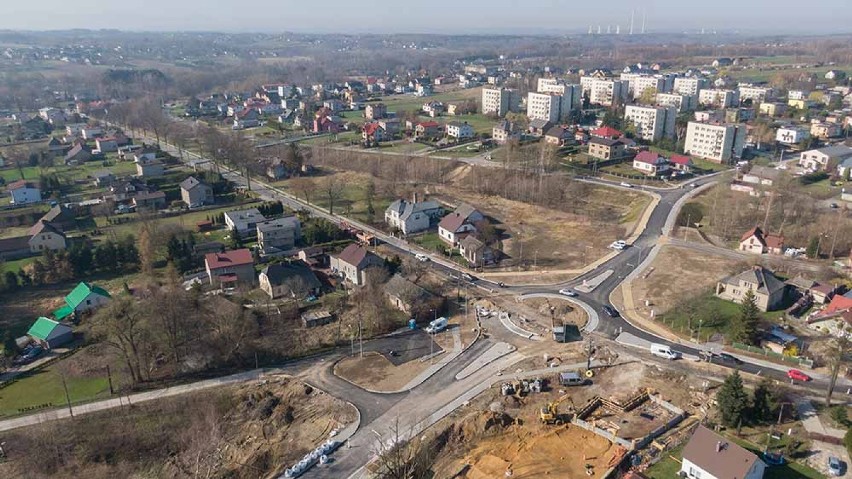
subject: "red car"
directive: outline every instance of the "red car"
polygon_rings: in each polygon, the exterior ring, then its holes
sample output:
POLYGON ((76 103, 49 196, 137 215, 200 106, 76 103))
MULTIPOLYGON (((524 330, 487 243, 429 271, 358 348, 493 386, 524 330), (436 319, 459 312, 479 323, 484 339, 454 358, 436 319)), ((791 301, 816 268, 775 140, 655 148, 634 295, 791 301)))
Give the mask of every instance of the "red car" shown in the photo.
POLYGON ((790 369, 787 373, 788 378, 792 380, 796 380, 806 382, 811 380, 811 377, 801 371, 794 369, 790 369))

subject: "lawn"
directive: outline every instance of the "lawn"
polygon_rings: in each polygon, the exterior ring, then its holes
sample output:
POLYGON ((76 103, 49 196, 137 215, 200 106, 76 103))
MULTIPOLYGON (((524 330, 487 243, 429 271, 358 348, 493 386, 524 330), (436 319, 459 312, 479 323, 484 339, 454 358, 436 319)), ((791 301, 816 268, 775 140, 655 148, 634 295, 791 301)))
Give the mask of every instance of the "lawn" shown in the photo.
POLYGON ((664 451, 664 458, 646 470, 645 475, 650 479, 669 479, 676 478, 682 464, 677 460, 676 460, 671 457, 681 457, 683 447, 679 447, 669 451, 664 451))
POLYGON ((408 153, 420 152, 424 150, 429 151, 430 147, 427 146, 420 143, 410 143, 406 141, 400 141, 393 144, 382 144, 378 151, 381 152, 408 153))
MULTIPOLYGON (((60 407, 66 404, 66 400, 61 377, 56 364, 29 375, 21 376, 19 380, 4 389, 0 389, 0 416, 18 414, 20 409, 46 404, 50 404, 55 407, 60 407)), ((71 404, 109 396, 109 389, 108 380, 105 373, 102 377, 83 377, 68 375, 65 377, 71 404)))
POLYGON ((432 251, 437 251, 444 252, 447 246, 440 238, 437 232, 430 232, 411 238, 414 242, 425 249, 432 251))
POLYGON ((3 262, 2 269, 3 272, 10 271, 17 273, 19 271, 24 267, 34 262, 38 257, 30 257, 21 259, 3 262))
MULTIPOLYGON (((178 224, 190 231, 194 231, 198 222, 206 220, 210 217, 229 211, 237 210, 244 206, 249 207, 252 205, 246 204, 234 204, 212 209, 192 211, 176 216, 167 217, 159 219, 158 224, 161 226, 169 224, 178 224)), ((137 235, 139 227, 139 223, 135 221, 130 221, 126 223, 117 225, 107 225, 105 217, 97 217, 97 226, 107 234, 114 234, 116 238, 121 238, 129 234, 137 235)), ((134 219, 139 216, 134 213, 119 216, 116 218, 123 218, 134 219)))
POLYGON ((445 103, 451 103, 455 101, 466 100, 472 99, 477 100, 481 98, 481 88, 473 88, 471 89, 463 89, 442 93, 438 93, 428 97, 418 97, 412 94, 408 94, 392 95, 384 97, 381 100, 387 107, 389 111, 399 113, 403 111, 418 111, 424 103, 431 101, 437 101, 445 103))

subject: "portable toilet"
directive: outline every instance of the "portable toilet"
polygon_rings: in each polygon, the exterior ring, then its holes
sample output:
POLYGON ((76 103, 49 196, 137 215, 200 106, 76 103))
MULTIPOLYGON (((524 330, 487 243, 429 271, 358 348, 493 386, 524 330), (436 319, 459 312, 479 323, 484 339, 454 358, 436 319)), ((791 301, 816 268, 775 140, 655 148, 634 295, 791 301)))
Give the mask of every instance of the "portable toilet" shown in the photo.
POLYGON ((416 322, 417 321, 413 318, 409 320, 408 325, 408 326, 410 330, 415 330, 417 327, 416 322))

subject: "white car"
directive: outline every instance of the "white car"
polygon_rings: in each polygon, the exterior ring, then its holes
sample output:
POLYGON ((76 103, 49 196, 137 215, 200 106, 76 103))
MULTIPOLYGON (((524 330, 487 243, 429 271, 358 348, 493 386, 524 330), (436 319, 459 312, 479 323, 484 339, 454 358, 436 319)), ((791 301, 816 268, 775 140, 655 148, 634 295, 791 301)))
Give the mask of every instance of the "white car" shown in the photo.
POLYGON ((566 289, 560 289, 559 292, 561 294, 570 297, 575 297, 578 295, 577 294, 574 290, 565 288, 566 289))
POLYGON ((624 249, 627 245, 625 241, 621 240, 617 240, 609 245, 609 248, 619 250, 619 251, 624 249))
POLYGON ((626 182, 622 182, 621 181, 620 186, 630 188, 634 187, 633 186, 633 185, 626 182))
POLYGON ((429 257, 423 254, 419 253, 415 255, 415 257, 418 261, 425 262, 429 261, 429 257))

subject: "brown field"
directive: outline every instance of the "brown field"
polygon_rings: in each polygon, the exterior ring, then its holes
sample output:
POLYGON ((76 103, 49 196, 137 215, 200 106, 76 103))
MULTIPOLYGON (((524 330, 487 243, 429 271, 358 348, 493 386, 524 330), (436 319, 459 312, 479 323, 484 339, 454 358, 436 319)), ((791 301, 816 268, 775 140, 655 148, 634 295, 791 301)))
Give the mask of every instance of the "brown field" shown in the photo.
POLYGON ((336 364, 334 370, 335 374, 359 386, 373 391, 390 392, 399 390, 431 365, 428 361, 413 360, 396 366, 383 355, 377 352, 368 352, 361 358, 356 355, 345 358, 336 364))

